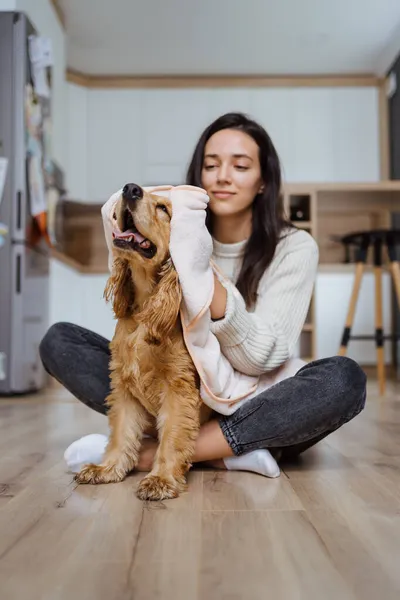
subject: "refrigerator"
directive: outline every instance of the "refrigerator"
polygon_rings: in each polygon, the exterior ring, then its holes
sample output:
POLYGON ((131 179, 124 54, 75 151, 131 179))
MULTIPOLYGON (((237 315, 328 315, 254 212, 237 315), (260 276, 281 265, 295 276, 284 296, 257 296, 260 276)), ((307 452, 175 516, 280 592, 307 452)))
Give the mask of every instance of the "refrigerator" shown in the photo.
POLYGON ((0 12, 0 159, 3 181, 0 204, 0 395, 26 394, 38 391, 45 385, 46 377, 39 355, 39 344, 49 325, 49 283, 50 249, 46 226, 46 212, 40 204, 48 187, 51 165, 49 158, 51 130, 51 96, 46 91, 46 86, 51 90, 51 69, 33 69, 31 41, 41 37, 23 13, 9 12, 0 12), (35 86, 39 90, 43 97, 36 93, 35 86))

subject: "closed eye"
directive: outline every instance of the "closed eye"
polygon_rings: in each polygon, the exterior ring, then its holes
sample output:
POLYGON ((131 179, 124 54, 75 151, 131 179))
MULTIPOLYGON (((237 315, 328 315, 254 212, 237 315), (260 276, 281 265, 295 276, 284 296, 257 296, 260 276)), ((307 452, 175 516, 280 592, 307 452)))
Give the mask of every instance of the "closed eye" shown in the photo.
POLYGON ((169 216, 168 210, 166 206, 163 204, 157 204, 156 208, 163 211, 164 212, 169 216))

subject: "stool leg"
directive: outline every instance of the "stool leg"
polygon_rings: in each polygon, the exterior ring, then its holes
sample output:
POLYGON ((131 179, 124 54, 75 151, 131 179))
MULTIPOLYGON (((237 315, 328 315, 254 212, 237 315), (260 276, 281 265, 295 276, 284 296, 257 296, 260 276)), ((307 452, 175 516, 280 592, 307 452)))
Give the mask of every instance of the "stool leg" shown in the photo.
POLYGON ((358 262, 356 265, 355 277, 346 320, 341 342, 341 344, 338 355, 343 356, 347 353, 347 347, 350 339, 351 329, 353 324, 356 307, 361 284, 365 263, 363 262, 358 262))
POLYGON ((380 394, 383 395, 385 392, 385 373, 384 352, 383 329, 383 315, 382 292, 382 266, 374 266, 375 284, 375 334, 377 358, 377 370, 380 394))
POLYGON ((391 264, 391 271, 392 277, 394 284, 399 310, 400 310, 400 269, 399 262, 397 261, 393 261, 389 264, 391 264))
POLYGON ((392 278, 395 290, 396 297, 399 310, 400 310, 400 272, 399 261, 397 255, 396 241, 393 236, 389 235, 387 241, 387 248, 390 262, 390 266, 392 278))

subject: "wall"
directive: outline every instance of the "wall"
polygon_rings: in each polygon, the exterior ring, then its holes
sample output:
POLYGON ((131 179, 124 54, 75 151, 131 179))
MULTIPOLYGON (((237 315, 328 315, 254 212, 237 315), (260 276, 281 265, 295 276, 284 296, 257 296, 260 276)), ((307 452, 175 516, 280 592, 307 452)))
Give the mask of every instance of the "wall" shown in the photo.
POLYGON ((285 179, 289 182, 316 181, 379 181, 378 91, 374 88, 320 88, 206 89, 90 90, 68 83, 69 153, 67 168, 70 196, 83 201, 102 202, 126 181, 136 181, 144 185, 181 182, 195 144, 203 128, 222 113, 233 110, 245 111, 261 122, 268 130, 281 157, 285 179))

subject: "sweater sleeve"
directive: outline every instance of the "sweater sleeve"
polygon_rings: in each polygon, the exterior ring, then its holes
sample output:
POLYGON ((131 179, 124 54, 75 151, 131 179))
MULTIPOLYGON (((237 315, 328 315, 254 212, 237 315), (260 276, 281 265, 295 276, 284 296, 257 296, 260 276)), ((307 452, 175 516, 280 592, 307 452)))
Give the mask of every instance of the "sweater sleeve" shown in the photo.
POLYGON ((220 281, 227 290, 227 304, 224 319, 212 323, 212 330, 219 341, 223 352, 234 368, 247 375, 260 375, 278 367, 291 356, 298 340, 305 321, 310 303, 318 265, 318 246, 312 237, 304 231, 294 231, 279 243, 283 245, 276 254, 267 272, 260 282, 258 298, 254 312, 247 311, 245 301, 233 283, 225 281, 220 281))

